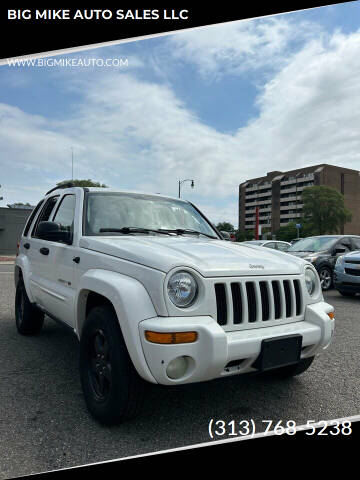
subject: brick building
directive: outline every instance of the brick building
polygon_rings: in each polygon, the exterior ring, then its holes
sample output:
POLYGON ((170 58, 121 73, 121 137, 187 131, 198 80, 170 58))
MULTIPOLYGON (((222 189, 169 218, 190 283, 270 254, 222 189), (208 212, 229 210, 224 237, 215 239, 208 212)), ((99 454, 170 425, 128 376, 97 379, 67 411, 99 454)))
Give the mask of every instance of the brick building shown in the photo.
POLYGON ((261 226, 271 229, 274 234, 278 228, 286 225, 290 222, 297 222, 302 215, 302 192, 306 187, 323 185, 335 188, 344 195, 345 205, 352 213, 352 221, 345 225, 342 233, 360 235, 360 171, 324 164, 284 172, 276 171, 269 172, 266 176, 248 180, 239 185, 239 230, 255 230, 255 207, 259 205, 259 222, 261 226))

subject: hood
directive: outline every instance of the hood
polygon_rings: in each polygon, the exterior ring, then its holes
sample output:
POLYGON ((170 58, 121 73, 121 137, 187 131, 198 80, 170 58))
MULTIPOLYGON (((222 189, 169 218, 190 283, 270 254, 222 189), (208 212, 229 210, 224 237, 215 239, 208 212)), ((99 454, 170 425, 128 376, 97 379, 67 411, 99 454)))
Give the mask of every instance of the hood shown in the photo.
POLYGON ((285 253, 261 247, 218 240, 211 240, 190 236, 153 236, 134 235, 130 236, 84 237, 80 241, 80 247, 96 251, 165 272, 180 266, 193 268, 205 277, 249 275, 294 274, 302 273, 304 261, 291 256, 285 253))
POLYGON ((316 257, 320 255, 323 255, 327 253, 326 251, 313 252, 309 251, 297 251, 299 252, 293 251, 289 251, 286 253, 290 254, 299 258, 316 257))
POLYGON ((356 251, 350 252, 342 255, 345 257, 343 258, 349 261, 350 260, 354 260, 359 261, 360 259, 360 251, 358 250, 356 251))

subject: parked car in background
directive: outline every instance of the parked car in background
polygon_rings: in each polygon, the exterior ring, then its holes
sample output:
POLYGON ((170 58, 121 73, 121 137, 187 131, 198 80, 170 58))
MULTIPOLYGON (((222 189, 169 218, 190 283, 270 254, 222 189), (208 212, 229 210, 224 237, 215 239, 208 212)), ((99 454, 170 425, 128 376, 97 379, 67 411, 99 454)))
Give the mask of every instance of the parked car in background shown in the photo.
POLYGON ((353 296, 360 292, 360 251, 355 251, 347 254, 338 256, 335 266, 333 275, 334 285, 335 289, 339 291, 343 296, 353 296))
POLYGON ((297 241, 304 239, 301 237, 293 239, 289 242, 292 244, 297 243, 295 242, 299 242, 297 241))
POLYGON ((253 241, 249 241, 241 242, 247 244, 251 244, 268 248, 270 248, 281 251, 287 251, 291 245, 290 243, 282 241, 268 240, 251 240, 253 241))
POLYGON ((220 231, 221 234, 224 240, 229 241, 231 241, 230 233, 227 231, 220 231))
POLYGON ((333 284, 333 274, 336 261, 339 256, 360 249, 360 236, 350 235, 324 235, 305 238, 290 246, 288 253, 302 258, 312 263, 318 272, 323 290, 329 290, 333 284))
POLYGON ((229 241, 231 241, 235 242, 236 240, 235 234, 234 232, 230 232, 221 230, 220 232, 224 240, 229 241))

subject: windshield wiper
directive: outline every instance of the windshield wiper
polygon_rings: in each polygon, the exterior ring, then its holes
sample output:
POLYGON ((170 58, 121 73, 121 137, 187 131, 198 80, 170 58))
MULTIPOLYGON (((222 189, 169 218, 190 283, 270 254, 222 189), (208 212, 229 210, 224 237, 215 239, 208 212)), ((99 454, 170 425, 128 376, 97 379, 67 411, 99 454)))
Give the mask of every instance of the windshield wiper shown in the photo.
POLYGON ((123 227, 121 228, 101 228, 100 227, 99 232, 103 233, 107 232, 111 233, 112 232, 125 234, 136 233, 159 233, 168 235, 172 235, 171 234, 164 230, 154 229, 143 228, 133 227, 123 227))
POLYGON ((192 234, 203 235, 209 238, 216 239, 218 239, 218 237, 198 231, 189 229, 161 229, 162 232, 176 233, 178 235, 188 234, 192 234))

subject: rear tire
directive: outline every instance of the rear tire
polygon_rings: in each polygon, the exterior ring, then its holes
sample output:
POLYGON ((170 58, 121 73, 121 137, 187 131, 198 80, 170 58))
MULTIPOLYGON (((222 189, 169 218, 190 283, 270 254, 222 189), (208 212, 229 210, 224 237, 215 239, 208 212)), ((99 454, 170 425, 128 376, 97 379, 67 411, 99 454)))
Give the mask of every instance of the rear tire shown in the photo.
POLYGON ((124 420, 135 417, 140 409, 144 395, 145 381, 140 378, 133 365, 126 347, 116 314, 111 306, 104 305, 93 308, 88 315, 80 338, 80 360, 79 365, 81 382, 87 408, 93 416, 102 423, 109 425, 118 424, 124 420))
POLYGON ((15 315, 16 325, 17 329, 20 334, 29 336, 39 334, 43 326, 44 320, 44 314, 37 308, 31 303, 26 292, 25 286, 23 281, 24 280, 20 279, 17 285, 15 299, 15 315))
POLYGON ((268 372, 271 376, 274 376, 282 378, 287 378, 295 376, 301 374, 307 370, 311 365, 314 360, 315 356, 306 358, 300 360, 300 362, 294 365, 290 365, 285 367, 278 368, 268 372))
POLYGON ((338 290, 341 295, 347 297, 352 297, 356 295, 356 293, 354 292, 349 292, 338 290))

